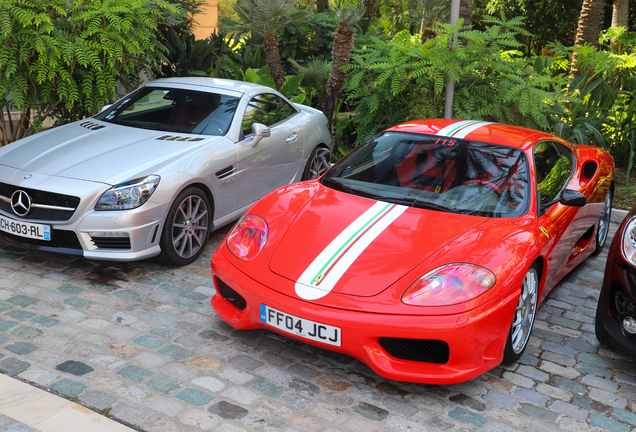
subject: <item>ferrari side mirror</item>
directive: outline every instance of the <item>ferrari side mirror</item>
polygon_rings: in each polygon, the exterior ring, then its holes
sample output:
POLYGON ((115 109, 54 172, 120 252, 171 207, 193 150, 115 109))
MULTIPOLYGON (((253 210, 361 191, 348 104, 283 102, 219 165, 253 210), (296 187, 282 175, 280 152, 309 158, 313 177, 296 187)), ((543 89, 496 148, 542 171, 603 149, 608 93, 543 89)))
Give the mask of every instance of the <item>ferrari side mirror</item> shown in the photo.
POLYGON ((252 126, 252 130, 253 138, 250 144, 254 148, 263 138, 270 137, 271 133, 270 129, 266 126, 262 124, 258 123, 254 123, 252 126))
POLYGON ((586 205, 587 201, 587 197, 582 193, 578 191, 567 189, 565 189, 562 194, 559 202, 563 205, 578 207, 582 207, 586 205))

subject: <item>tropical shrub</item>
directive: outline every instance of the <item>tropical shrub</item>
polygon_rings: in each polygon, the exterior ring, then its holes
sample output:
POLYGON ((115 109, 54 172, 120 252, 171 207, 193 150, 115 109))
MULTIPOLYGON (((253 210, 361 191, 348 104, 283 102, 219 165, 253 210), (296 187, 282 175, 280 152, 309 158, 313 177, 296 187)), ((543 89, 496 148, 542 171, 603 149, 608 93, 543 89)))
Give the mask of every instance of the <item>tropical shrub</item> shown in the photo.
POLYGON ((158 44, 155 33, 164 13, 168 11, 177 13, 178 9, 163 0, 106 0, 94 2, 55 0, 26 2, 18 0, 3 0, 0 4, 0 113, 0 129, 3 145, 38 131, 46 118, 53 117, 59 122, 67 122, 83 118, 94 113, 115 96, 118 78, 138 77, 154 58, 158 44))
POLYGON ((461 31, 462 19, 455 27, 441 23, 436 29, 438 36, 421 45, 419 37, 403 31, 389 41, 374 39, 372 43, 354 52, 351 63, 342 69, 348 72, 346 85, 347 101, 356 111, 357 143, 362 142, 384 128, 411 119, 442 116, 445 98, 444 93, 445 85, 451 76, 455 79, 454 117, 488 120, 540 129, 549 129, 556 119, 553 108, 556 98, 553 89, 566 83, 565 77, 553 77, 550 69, 541 67, 521 56, 517 35, 528 33, 522 29, 523 17, 509 20, 487 17, 490 26, 483 31, 461 31), (452 48, 449 43, 456 32, 466 41, 452 48))

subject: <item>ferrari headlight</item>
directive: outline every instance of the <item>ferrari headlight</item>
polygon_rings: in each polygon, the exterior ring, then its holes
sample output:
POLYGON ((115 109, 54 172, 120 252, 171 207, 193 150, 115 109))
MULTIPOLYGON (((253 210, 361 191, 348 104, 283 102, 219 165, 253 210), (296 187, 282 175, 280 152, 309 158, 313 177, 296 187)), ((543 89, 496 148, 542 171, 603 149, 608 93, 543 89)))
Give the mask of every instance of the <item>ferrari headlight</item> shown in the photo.
POLYGON ((468 301, 490 290, 496 284, 496 279, 493 273, 486 269, 477 265, 462 263, 455 263, 442 266, 427 273, 412 284, 402 295, 402 302, 410 305, 421 306, 448 306, 468 301))
POLYGON ((268 235, 268 226, 264 219, 258 216, 248 214, 243 216, 237 223, 228 235, 226 241, 227 247, 234 256, 243 261, 251 261, 258 255, 266 243, 268 235))
POLYGON ((160 176, 156 175, 151 175, 146 177, 136 179, 115 186, 104 193, 95 206, 95 210, 125 210, 137 208, 146 203, 156 189, 160 180, 160 176))
POLYGON ((623 235, 622 244, 622 250, 623 256, 627 262, 636 267, 636 217, 633 217, 628 223, 626 227, 623 235))

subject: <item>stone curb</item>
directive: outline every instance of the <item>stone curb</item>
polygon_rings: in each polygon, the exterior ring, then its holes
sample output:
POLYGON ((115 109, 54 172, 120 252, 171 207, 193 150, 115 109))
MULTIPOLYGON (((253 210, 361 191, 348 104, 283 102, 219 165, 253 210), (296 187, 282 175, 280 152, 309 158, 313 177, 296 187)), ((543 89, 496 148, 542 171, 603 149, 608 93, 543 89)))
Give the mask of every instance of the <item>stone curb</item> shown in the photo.
POLYGON ((610 222, 619 224, 622 223, 622 222, 629 212, 630 211, 620 209, 612 208, 611 217, 611 218, 610 222))
MULTIPOLYGON (((26 425, 38 431, 45 432, 58 432, 63 430, 67 432, 135 432, 132 429, 82 406, 3 374, 0 375, 0 414, 26 425)), ((10 430, 24 430, 16 426, 10 430)))

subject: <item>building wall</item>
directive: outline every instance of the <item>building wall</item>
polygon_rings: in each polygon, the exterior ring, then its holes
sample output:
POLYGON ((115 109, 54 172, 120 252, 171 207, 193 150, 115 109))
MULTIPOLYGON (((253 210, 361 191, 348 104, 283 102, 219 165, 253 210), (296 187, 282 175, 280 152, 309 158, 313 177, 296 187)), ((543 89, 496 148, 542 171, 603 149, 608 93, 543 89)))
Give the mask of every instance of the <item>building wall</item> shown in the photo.
POLYGON ((217 29, 218 15, 217 0, 205 0, 204 4, 200 8, 202 11, 194 16, 194 20, 196 23, 192 31, 197 39, 205 39, 217 29))

